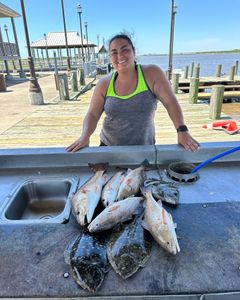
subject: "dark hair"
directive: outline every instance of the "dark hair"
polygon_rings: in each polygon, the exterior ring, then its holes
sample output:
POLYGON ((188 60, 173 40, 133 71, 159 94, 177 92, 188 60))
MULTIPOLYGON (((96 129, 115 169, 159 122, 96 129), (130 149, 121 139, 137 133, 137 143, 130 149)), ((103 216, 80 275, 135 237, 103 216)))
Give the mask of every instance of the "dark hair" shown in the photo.
POLYGON ((109 41, 109 49, 111 44, 115 39, 121 39, 119 38, 127 40, 131 46, 134 52, 135 52, 135 48, 130 37, 126 34, 125 33, 121 33, 114 35, 109 41))

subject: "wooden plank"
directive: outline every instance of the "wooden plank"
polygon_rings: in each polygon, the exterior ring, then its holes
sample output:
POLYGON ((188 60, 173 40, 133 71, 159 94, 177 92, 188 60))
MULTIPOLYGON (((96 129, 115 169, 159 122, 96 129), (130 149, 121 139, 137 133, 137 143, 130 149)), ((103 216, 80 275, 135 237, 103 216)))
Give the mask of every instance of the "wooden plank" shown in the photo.
MULTIPOLYGON (((39 106, 32 112, 23 119, 0 135, 0 148, 15 148, 38 147, 66 147, 80 136, 83 119, 87 111, 93 91, 93 89, 80 96, 77 100, 71 101, 56 101, 43 106, 39 106)), ((240 140, 240 134, 228 135, 223 131, 209 130, 202 128, 202 125, 213 122, 209 118, 209 105, 204 103, 188 104, 188 94, 178 94, 177 97, 182 108, 186 123, 189 128, 191 133, 200 143, 205 142, 215 142, 236 141, 240 140)), ((159 103, 155 118, 156 130, 156 144, 177 144, 177 135, 174 127, 163 105, 159 103)), ((224 112, 224 103, 222 109, 222 118, 230 118, 232 114, 240 119, 240 103, 230 103, 225 114, 224 112)), ((99 136, 104 115, 100 119, 98 126, 91 138, 91 146, 99 146, 99 136)))

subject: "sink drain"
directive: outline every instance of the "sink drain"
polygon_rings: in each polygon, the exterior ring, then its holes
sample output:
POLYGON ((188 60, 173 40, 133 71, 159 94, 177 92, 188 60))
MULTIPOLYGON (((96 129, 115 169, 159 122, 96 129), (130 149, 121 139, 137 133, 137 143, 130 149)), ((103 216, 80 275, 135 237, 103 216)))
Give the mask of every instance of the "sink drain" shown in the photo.
POLYGON ((193 164, 182 162, 172 162, 168 167, 168 175, 172 180, 177 181, 183 183, 190 183, 194 182, 199 179, 199 177, 198 173, 191 173, 191 172, 195 167, 195 165, 193 164))

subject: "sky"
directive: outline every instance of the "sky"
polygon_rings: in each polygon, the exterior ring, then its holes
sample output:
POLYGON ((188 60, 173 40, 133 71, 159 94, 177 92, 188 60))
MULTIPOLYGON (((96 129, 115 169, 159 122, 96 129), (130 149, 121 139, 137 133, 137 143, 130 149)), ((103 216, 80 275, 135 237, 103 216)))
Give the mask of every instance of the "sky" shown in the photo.
MULTIPOLYGON (((170 29, 171 17, 171 0, 150 0, 146 1, 132 0, 123 0, 119 1, 107 0, 83 0, 79 1, 69 0, 64 0, 66 26, 68 31, 79 31, 79 17, 76 10, 77 3, 80 3, 82 7, 82 22, 88 21, 88 37, 90 41, 97 44, 97 35, 99 35, 100 44, 107 41, 114 35, 120 32, 126 31, 133 35, 133 41, 138 55, 147 54, 167 54, 169 50, 170 29)), ((212 0, 175 0, 177 11, 175 18, 174 43, 173 52, 178 53, 240 49, 240 36, 239 34, 240 22, 239 14, 240 10, 240 0, 230 0, 226 1, 212 0)), ((36 41, 43 38, 43 33, 54 32, 64 32, 61 5, 61 0, 24 0, 26 15, 28 26, 30 41, 36 41)), ((27 57, 26 44, 22 16, 14 19, 22 58, 27 57)), ((0 24, 4 41, 7 41, 3 26, 6 23, 9 27, 9 33, 10 41, 14 42, 13 33, 11 29, 11 21, 7 18, 0 18, 0 24)), ((4 4, 21 14, 21 9, 20 0, 0 0, 4 4)), ((83 25, 83 33, 85 28, 83 25)))

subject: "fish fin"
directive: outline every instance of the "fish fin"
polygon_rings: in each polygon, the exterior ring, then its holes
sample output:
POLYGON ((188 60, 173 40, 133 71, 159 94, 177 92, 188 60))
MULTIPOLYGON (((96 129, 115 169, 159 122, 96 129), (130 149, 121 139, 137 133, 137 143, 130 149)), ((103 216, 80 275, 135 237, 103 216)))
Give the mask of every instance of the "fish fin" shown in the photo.
POLYGON ((166 212, 164 208, 162 206, 162 214, 163 224, 167 225, 168 224, 167 221, 166 216, 166 212))
POLYGON ((87 225, 88 223, 89 225, 92 220, 95 208, 94 211, 92 208, 91 211, 88 207, 86 217, 87 221, 87 225))
POLYGON ((151 187, 140 186, 141 193, 142 193, 145 198, 149 192, 150 194, 151 192, 151 187))
POLYGON ((146 222, 143 220, 142 223, 142 227, 147 230, 149 231, 149 228, 146 222))

